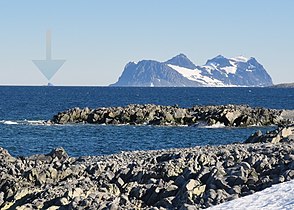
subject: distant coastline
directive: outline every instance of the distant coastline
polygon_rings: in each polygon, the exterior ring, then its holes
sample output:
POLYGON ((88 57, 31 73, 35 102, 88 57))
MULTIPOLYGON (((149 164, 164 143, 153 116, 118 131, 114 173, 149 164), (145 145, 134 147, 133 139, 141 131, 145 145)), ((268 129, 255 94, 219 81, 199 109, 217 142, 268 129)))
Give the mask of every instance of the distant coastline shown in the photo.
POLYGON ((283 83, 275 85, 271 86, 273 87, 278 88, 294 88, 294 82, 292 83, 283 83))

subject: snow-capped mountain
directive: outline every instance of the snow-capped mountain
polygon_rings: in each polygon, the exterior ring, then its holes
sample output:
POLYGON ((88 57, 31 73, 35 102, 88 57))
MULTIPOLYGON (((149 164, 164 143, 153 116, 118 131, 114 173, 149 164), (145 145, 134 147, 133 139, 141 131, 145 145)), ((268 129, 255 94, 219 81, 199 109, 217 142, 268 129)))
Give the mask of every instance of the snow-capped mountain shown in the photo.
POLYGON ((215 87, 238 86, 253 86, 257 87, 270 86, 273 84, 270 76, 261 64, 253 57, 247 58, 240 56, 233 58, 226 58, 220 55, 207 61, 205 65, 201 66, 197 66, 192 62, 184 54, 180 54, 165 62, 161 62, 149 60, 144 60, 137 63, 131 62, 126 65, 122 74, 118 81, 111 86, 158 86, 187 87, 195 87, 200 86, 215 87))

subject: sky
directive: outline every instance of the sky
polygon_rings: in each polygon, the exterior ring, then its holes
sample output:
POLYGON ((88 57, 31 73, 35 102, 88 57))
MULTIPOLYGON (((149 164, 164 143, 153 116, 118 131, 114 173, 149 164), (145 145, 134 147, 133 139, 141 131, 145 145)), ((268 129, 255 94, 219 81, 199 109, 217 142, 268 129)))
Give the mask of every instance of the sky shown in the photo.
POLYGON ((46 32, 50 29, 52 36, 52 59, 65 59, 66 61, 59 71, 52 78, 50 82, 56 85, 87 86, 106 86, 117 81, 128 61, 139 61, 145 59, 165 61, 178 54, 183 53, 197 65, 203 65, 208 60, 220 54, 228 58, 242 55, 248 57, 255 57, 265 68, 271 76, 274 83, 294 82, 294 69, 293 65, 294 51, 294 0, 245 0, 241 1, 227 0, 130 0, 109 0, 105 1, 95 0, 25 0, 0 0, 0 85, 43 85, 48 83, 47 78, 42 75, 32 61, 46 59, 46 32))

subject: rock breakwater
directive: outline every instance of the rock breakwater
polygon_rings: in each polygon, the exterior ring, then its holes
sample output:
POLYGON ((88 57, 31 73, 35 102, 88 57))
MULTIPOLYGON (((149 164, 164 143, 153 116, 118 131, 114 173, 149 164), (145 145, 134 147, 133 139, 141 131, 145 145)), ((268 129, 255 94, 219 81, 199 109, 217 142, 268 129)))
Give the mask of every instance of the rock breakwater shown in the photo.
MULTIPOLYGON (((237 144, 218 146, 211 146, 155 151, 145 151, 123 152, 115 155, 95 157, 69 157, 62 148, 58 148, 45 155, 36 155, 28 157, 13 157, 4 149, 0 147, 0 209, 195 209, 204 208, 259 191, 274 184, 294 179, 294 144, 289 130, 293 131, 293 127, 287 127, 288 134, 283 136, 283 140, 275 143, 259 143, 237 144)), ((278 129, 274 133, 284 132, 278 129)))
POLYGON ((200 122, 203 122, 209 125, 222 124, 233 127, 248 126, 255 125, 259 126, 275 124, 284 124, 288 122, 281 115, 283 111, 279 110, 262 108, 255 108, 245 105, 233 105, 211 106, 195 106, 191 108, 181 108, 177 106, 164 106, 148 104, 146 105, 140 105, 129 105, 125 107, 113 107, 92 109, 86 108, 82 109, 80 108, 75 108, 59 113, 53 117, 54 118, 46 123, 51 124, 81 123, 102 124, 110 124, 155 125, 196 125, 200 122))

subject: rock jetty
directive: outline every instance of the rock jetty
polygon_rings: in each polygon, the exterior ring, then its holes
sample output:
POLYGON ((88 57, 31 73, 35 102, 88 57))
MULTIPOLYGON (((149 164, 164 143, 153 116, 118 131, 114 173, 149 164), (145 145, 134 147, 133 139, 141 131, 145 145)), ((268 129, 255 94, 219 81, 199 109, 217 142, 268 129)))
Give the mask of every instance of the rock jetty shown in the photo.
POLYGON ((259 141, 254 139, 247 142, 265 142, 263 143, 250 143, 200 147, 154 151, 141 151, 125 152, 108 156, 92 157, 69 157, 63 148, 58 148, 45 155, 35 155, 28 157, 13 157, 4 149, 0 147, 0 209, 132 209, 178 209, 185 210, 204 208, 254 193, 277 183, 288 181, 294 178, 294 145, 293 140, 294 126, 289 126, 285 128, 279 128, 267 134, 259 135, 259 141), (278 135, 282 137, 280 141, 273 140, 278 135), (275 137, 272 133, 278 133, 275 137))
POLYGON ((143 125, 141 124, 150 125, 187 125, 189 126, 204 122, 209 125, 220 124, 224 124, 225 126, 238 127, 256 125, 258 126, 284 124, 290 123, 282 117, 283 110, 260 108, 255 108, 245 105, 233 105, 211 106, 195 106, 191 108, 181 108, 177 106, 163 106, 150 104, 144 105, 137 105, 129 105, 125 107, 113 107, 92 109, 88 108, 75 108, 59 113, 53 117, 54 118, 46 123, 51 124, 83 123, 100 124, 120 124, 143 125))

